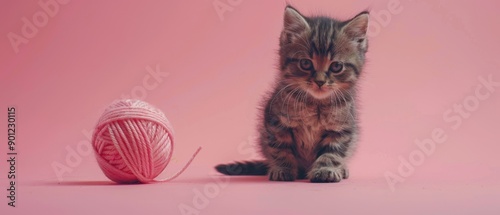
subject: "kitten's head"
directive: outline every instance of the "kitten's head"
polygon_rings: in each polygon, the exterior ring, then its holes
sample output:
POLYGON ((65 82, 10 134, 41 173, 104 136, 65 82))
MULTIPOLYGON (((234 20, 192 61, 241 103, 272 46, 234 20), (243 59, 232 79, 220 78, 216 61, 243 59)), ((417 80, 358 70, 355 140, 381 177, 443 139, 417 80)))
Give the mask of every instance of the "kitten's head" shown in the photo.
POLYGON ((294 8, 287 6, 285 10, 284 19, 284 27, 280 39, 280 56, 281 78, 284 83, 293 85, 300 88, 319 100, 330 98, 340 92, 345 92, 354 87, 362 69, 365 59, 365 54, 367 50, 367 31, 369 16, 368 12, 364 11, 348 21, 340 21, 326 17, 308 17, 304 16, 294 8))

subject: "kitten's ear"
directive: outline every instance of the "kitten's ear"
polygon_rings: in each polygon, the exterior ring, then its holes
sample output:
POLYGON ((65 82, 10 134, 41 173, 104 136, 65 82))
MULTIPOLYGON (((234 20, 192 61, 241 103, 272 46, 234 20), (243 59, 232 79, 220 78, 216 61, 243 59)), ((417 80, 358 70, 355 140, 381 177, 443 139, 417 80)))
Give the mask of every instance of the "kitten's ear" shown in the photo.
POLYGON ((365 11, 357 15, 353 18, 352 19, 345 22, 343 27, 341 31, 351 40, 353 44, 361 50, 361 51, 366 52, 368 47, 367 36, 367 32, 369 20, 369 12, 365 11))
POLYGON ((302 15, 294 8, 290 6, 285 7, 284 20, 284 30, 291 33, 298 33, 302 31, 307 30, 310 28, 308 23, 305 17, 302 15))
POLYGON ((366 38, 369 20, 369 12, 367 11, 363 11, 350 20, 349 20, 345 22, 343 28, 342 26, 342 31, 348 35, 346 36, 348 36, 354 40, 362 39, 366 38))

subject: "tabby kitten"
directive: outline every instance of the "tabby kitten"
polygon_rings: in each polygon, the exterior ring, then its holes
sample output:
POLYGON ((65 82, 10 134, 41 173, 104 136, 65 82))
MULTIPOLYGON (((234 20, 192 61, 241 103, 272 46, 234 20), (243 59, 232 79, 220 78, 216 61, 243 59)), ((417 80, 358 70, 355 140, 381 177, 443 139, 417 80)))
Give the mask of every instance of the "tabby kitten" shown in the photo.
POLYGON ((345 22, 326 17, 306 17, 291 6, 287 6, 284 15, 284 26, 280 39, 280 70, 273 92, 266 97, 262 107, 262 122, 258 129, 260 148, 265 160, 216 165, 216 170, 227 175, 268 175, 271 181, 290 181, 307 178, 312 182, 338 182, 349 177, 347 161, 355 149, 358 130, 355 105, 356 85, 364 65, 367 48, 367 31, 369 14, 365 11, 345 22))

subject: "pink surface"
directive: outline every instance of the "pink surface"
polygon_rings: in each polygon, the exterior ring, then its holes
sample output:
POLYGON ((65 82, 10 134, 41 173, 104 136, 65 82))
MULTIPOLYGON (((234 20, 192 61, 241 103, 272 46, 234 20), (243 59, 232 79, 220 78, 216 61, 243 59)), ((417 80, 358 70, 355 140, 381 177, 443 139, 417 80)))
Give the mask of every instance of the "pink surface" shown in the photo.
MULTIPOLYGON (((498 156, 500 135, 498 131, 500 97, 499 52, 498 2, 390 0, 368 1, 293 0, 293 5, 306 14, 317 13, 347 18, 366 8, 371 9, 370 46, 364 79, 361 84, 360 111, 362 134, 358 152, 351 163, 351 178, 336 184, 312 184, 302 181, 291 183, 271 183, 262 177, 232 177, 228 183, 217 182, 213 166, 221 162, 259 158, 253 147, 255 136, 257 105, 264 92, 268 90, 276 71, 278 40, 285 3, 281 1, 239 1, 211 0, 207 1, 152 1, 132 2, 72 1, 63 5, 46 20, 39 16, 44 9, 35 1, 25 2, 9 1, 0 10, 0 74, 0 139, 7 140, 7 108, 15 105, 17 120, 18 181, 16 209, 7 206, 8 199, 4 197, 0 204, 1 214, 85 214, 111 212, 125 214, 182 214, 179 208, 191 207, 201 214, 331 214, 335 213, 412 214, 499 214, 500 208, 497 203, 500 196, 500 164, 498 156), (110 184, 88 149, 91 132, 103 110, 112 100, 129 97, 142 99, 162 109, 174 127, 176 144, 171 164, 160 176, 168 176, 180 169, 199 145, 204 148, 187 171, 174 181, 164 184, 123 186, 110 184), (12 34, 23 35, 24 17, 32 21, 34 14, 40 27, 34 32, 27 31, 27 42, 13 48, 9 40, 12 34), (219 16, 213 5, 221 2, 231 9, 219 16), (53 166, 66 167, 67 172, 55 171, 53 166), (392 177, 392 183, 387 183, 386 176, 392 177)), ((6 141, 1 142, 0 184, 2 197, 8 195, 6 141)))

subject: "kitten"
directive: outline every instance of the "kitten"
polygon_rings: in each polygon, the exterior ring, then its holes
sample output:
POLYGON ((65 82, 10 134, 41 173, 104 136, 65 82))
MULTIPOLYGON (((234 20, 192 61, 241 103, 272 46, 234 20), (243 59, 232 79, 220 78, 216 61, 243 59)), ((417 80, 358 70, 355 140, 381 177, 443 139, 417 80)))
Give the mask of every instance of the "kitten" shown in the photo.
POLYGON ((268 175, 271 181, 290 181, 307 178, 312 182, 338 182, 349 177, 347 161, 355 149, 358 133, 355 102, 356 86, 364 64, 367 50, 367 31, 369 16, 367 10, 346 21, 341 21, 326 17, 306 17, 291 6, 287 6, 284 15, 284 26, 280 39, 280 70, 273 92, 266 97, 262 107, 262 121, 258 130, 260 134, 259 142, 261 152, 266 160, 260 161, 238 162, 230 164, 223 164, 216 166, 216 170, 227 175, 268 175))

